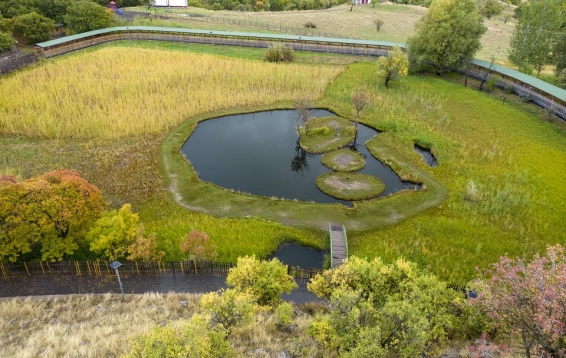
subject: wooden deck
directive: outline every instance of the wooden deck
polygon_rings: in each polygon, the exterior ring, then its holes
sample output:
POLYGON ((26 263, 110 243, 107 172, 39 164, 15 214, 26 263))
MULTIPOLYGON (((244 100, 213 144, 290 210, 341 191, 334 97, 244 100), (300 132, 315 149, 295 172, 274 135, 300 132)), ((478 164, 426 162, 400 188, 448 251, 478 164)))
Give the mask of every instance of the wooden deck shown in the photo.
POLYGON ((331 251, 331 268, 335 268, 342 264, 344 260, 348 258, 348 252, 346 231, 344 226, 329 225, 329 231, 331 251))

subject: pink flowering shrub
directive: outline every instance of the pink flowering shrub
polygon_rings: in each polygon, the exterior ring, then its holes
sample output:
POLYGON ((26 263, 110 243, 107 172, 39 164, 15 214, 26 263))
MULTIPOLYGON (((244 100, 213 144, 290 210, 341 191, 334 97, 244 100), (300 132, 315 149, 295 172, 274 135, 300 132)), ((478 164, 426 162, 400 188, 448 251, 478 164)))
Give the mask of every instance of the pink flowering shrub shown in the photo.
POLYGON ((479 295, 473 303, 480 305, 500 328, 518 336, 522 342, 527 358, 533 355, 540 357, 566 357, 566 258, 563 246, 557 245, 548 248, 545 256, 536 255, 530 262, 520 259, 511 259, 506 256, 501 257, 498 263, 493 265, 493 270, 489 272, 491 279, 478 280, 474 283, 478 286, 479 295))

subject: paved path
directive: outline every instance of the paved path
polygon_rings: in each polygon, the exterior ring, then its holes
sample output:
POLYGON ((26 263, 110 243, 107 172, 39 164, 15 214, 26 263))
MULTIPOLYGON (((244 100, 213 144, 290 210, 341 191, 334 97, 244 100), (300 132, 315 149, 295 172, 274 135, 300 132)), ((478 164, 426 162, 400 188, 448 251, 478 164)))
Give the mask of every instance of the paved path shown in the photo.
MULTIPOLYGON (((35 276, 37 277, 21 277, 9 279, 0 279, 0 298, 27 296, 64 295, 73 294, 87 294, 120 293, 119 285, 115 276, 94 277, 90 276, 71 276, 49 277, 35 276)), ((125 294, 140 294, 148 292, 158 292, 162 293, 175 292, 202 293, 214 291, 222 288, 226 288, 225 277, 212 275, 185 275, 176 277, 148 276, 143 277, 137 276, 121 277, 125 294)), ((282 295, 283 299, 290 302, 301 303, 321 300, 308 290, 303 285, 288 295, 282 295)))

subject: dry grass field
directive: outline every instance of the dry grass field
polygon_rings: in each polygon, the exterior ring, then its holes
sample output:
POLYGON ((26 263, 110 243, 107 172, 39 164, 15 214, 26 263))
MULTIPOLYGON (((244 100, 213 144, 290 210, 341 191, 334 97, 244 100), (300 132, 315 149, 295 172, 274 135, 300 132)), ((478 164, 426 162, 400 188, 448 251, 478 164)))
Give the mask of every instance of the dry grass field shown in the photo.
MULTIPOLYGON (((118 357, 129 352, 128 337, 144 333, 157 326, 172 325, 191 318, 192 314, 199 312, 200 295, 188 294, 163 294, 149 293, 142 295, 130 295, 123 301, 119 295, 91 295, 48 298, 7 299, 0 302, 0 357, 22 358, 27 357, 118 357)), ((293 323, 297 325, 297 330, 292 334, 277 329, 274 324, 272 315, 267 313, 259 313, 250 325, 233 329, 229 337, 235 350, 242 356, 256 349, 263 349, 273 356, 284 350, 296 350, 300 348, 316 356, 319 347, 304 333, 313 316, 308 313, 310 307, 317 308, 316 303, 300 307, 303 313, 296 316, 293 323)))
MULTIPOLYGON (((300 28, 307 22, 313 22, 316 26, 316 31, 326 32, 359 39, 377 40, 404 43, 414 32, 413 24, 423 16, 427 9, 419 6, 390 4, 383 4, 357 5, 352 12, 349 5, 343 5, 324 10, 273 12, 256 12, 214 11, 196 8, 190 8, 186 10, 171 10, 167 13, 163 12, 157 14, 164 15, 169 14, 176 21, 189 27, 199 27, 205 24, 210 28, 214 27, 225 30, 242 31, 242 26, 204 22, 203 18, 189 18, 173 17, 173 15, 186 12, 218 17, 250 21, 259 23, 300 28), (373 20, 378 18, 384 20, 384 24, 378 32, 375 28, 373 20)), ((482 39, 482 49, 476 54, 476 58, 487 60, 493 55, 498 63, 507 64, 508 43, 516 21, 513 17, 505 23, 502 19, 505 14, 512 15, 514 6, 508 5, 501 14, 490 19, 484 18, 484 24, 488 28, 482 39)), ((265 32, 259 28, 257 32, 265 32)), ((144 10, 140 8, 136 10, 144 10)))

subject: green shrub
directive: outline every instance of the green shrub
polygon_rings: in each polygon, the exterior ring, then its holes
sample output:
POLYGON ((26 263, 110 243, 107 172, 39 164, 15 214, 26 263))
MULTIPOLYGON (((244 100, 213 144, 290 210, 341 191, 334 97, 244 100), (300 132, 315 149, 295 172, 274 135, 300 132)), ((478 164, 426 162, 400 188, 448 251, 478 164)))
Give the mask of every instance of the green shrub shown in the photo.
POLYGON ((285 292, 289 293, 294 289, 298 287, 293 278, 287 272, 287 266, 282 264, 277 258, 270 261, 259 261, 253 256, 251 257, 247 256, 238 258, 237 266, 231 269, 226 281, 228 286, 233 286, 236 291, 240 292, 244 292, 252 294, 258 304, 264 306, 268 305, 273 306, 279 303, 281 294, 285 292))
POLYGON ((223 10, 222 4, 221 6, 219 3, 216 3, 212 5, 212 10, 216 11, 223 10))
POLYGON ((514 87, 511 85, 506 85, 504 88, 505 93, 510 94, 512 94, 514 91, 514 87))
POLYGON ((315 24, 311 21, 307 21, 309 22, 306 22, 303 26, 307 28, 317 28, 316 24, 315 24))
POLYGON ((27 39, 31 43, 35 43, 49 40, 55 29, 55 22, 48 18, 33 12, 16 17, 13 21, 14 26, 13 31, 16 36, 21 36, 27 39))
POLYGON ((184 322, 173 326, 157 327, 145 334, 132 337, 130 340, 131 352, 123 357, 128 358, 136 358, 140 357, 149 358, 153 358, 168 357, 172 358, 191 357, 207 357, 211 358, 215 357, 234 357, 235 353, 230 344, 226 339, 226 333, 223 331, 217 331, 213 330, 208 327, 209 321, 208 317, 195 314, 188 322, 184 322))
POLYGON ((8 34, 6 33, 0 32, 0 52, 2 51, 11 49, 15 44, 15 40, 8 34))
POLYGON ((497 76, 490 76, 486 82, 484 87, 487 91, 491 91, 495 89, 501 79, 501 77, 497 76))
POLYGON ((281 43, 275 43, 268 48, 264 55, 264 59, 269 62, 290 62, 294 61, 294 52, 292 48, 288 47, 281 43))
POLYGON ((279 327, 287 327, 293 322, 294 312, 292 305, 286 302, 282 302, 276 309, 274 314, 274 318, 275 324, 279 327))
POLYGON ((311 336, 328 348, 335 350, 343 357, 384 357, 388 356, 403 357, 438 356, 438 348, 448 340, 448 334, 452 332, 457 320, 455 305, 464 300, 456 291, 447 288, 445 283, 434 276, 420 272, 414 264, 401 259, 392 264, 386 264, 378 258, 370 262, 353 256, 346 263, 315 277, 308 286, 309 290, 330 301, 330 313, 316 316, 308 332, 311 336))
POLYGON ((11 33, 13 30, 13 22, 11 19, 7 19, 3 18, 0 17, 0 32, 9 33, 11 33))
POLYGON ((256 309, 254 304, 255 298, 252 294, 231 289, 224 291, 212 292, 204 295, 201 299, 200 305, 203 310, 211 314, 212 323, 219 324, 225 329, 229 330, 233 327, 251 323, 254 313, 256 309))
POLYGON ((105 7, 90 1, 82 0, 75 2, 67 8, 67 13, 64 18, 67 25, 68 32, 72 34, 76 34, 112 26, 114 19, 113 15, 105 7))
POLYGON ((188 2, 188 6, 191 7, 204 8, 204 5, 198 0, 189 0, 188 2))
POLYGON ((241 5, 237 5, 234 9, 235 11, 246 12, 250 12, 251 10, 251 6, 249 5, 239 4, 241 5))

